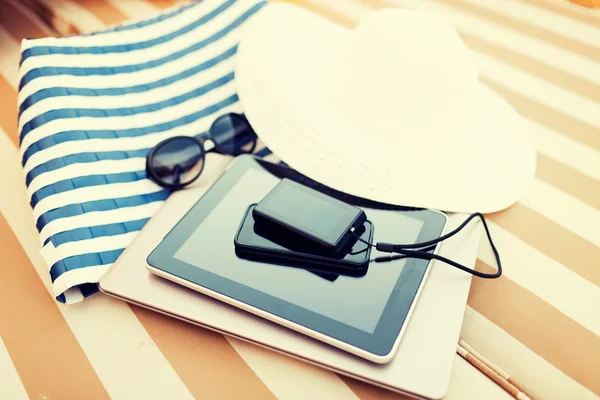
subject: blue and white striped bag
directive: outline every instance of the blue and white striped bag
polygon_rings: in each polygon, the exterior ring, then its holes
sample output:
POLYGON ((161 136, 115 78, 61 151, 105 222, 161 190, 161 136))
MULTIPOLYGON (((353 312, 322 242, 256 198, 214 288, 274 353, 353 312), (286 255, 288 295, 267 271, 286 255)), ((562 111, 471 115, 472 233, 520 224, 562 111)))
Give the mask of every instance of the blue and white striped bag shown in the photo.
POLYGON ((75 303, 97 292, 97 283, 170 193, 146 178, 145 157, 150 148, 166 138, 178 135, 197 135, 206 131, 217 116, 227 112, 241 112, 234 84, 234 59, 242 25, 266 3, 255 0, 210 0, 168 10, 155 18, 128 24, 90 35, 23 41, 20 71, 19 116, 20 148, 28 193, 42 244, 42 254, 47 262, 55 295, 60 302, 75 303))

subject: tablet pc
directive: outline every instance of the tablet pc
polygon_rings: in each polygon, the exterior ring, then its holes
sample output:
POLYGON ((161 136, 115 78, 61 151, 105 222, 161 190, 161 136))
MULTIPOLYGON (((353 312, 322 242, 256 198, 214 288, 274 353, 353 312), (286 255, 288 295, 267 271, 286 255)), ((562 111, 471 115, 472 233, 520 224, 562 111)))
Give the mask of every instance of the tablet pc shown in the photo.
MULTIPOLYGON (((394 354, 429 271, 429 262, 424 260, 404 259, 388 263, 369 265, 367 273, 361 277, 341 276, 333 282, 302 269, 285 267, 241 259, 235 255, 233 239, 249 205, 260 201, 284 176, 364 208, 375 227, 374 241, 412 242, 428 240, 441 236, 446 222, 445 214, 430 210, 404 209, 366 201, 336 192, 307 179, 289 168, 246 156, 239 156, 229 168, 163 239, 147 258, 147 267, 151 272, 367 359, 381 363, 389 361, 394 354)), ((372 257, 379 255, 374 251, 372 257)))

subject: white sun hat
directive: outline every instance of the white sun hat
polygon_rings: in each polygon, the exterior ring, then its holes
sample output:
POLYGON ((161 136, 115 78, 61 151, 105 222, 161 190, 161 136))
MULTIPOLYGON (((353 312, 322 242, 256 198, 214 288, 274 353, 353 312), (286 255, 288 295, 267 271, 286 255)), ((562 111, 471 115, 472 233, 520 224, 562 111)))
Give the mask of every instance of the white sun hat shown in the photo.
POLYGON ((266 5, 245 27, 236 60, 236 86, 246 116, 262 141, 278 156, 292 167, 311 178, 340 191, 373 200, 399 205, 465 212, 493 212, 509 207, 524 193, 535 172, 536 156, 520 117, 505 101, 479 82, 477 69, 471 54, 452 27, 441 19, 424 13, 397 9, 386 9, 371 13, 351 31, 299 7, 282 3, 266 5))

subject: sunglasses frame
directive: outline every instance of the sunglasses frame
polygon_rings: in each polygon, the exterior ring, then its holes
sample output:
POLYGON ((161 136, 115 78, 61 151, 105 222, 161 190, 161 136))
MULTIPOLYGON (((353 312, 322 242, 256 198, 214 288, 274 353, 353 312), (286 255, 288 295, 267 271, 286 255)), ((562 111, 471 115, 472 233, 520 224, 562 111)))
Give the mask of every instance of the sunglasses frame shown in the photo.
MULTIPOLYGON (((243 115, 235 113, 227 113, 218 117, 211 125, 207 133, 207 137, 203 140, 199 138, 191 136, 177 136, 166 139, 160 142, 152 148, 146 157, 146 170, 147 174, 151 180, 162 187, 175 190, 180 189, 193 183, 202 174, 204 167, 204 161, 207 153, 204 144, 204 140, 212 140, 214 147, 220 154, 230 154, 222 149, 214 139, 213 130, 223 119, 230 118, 235 122, 236 118, 240 122, 244 121, 250 126, 248 121, 243 115), (171 142, 180 140, 190 140, 196 143, 200 150, 200 155, 202 159, 202 166, 196 176, 188 182, 175 184, 171 184, 163 181, 155 172, 151 166, 151 162, 154 158, 158 150, 163 146, 171 142)), ((252 145, 249 150, 231 154, 235 156, 242 154, 251 154, 257 146, 257 138, 256 133, 252 145)))

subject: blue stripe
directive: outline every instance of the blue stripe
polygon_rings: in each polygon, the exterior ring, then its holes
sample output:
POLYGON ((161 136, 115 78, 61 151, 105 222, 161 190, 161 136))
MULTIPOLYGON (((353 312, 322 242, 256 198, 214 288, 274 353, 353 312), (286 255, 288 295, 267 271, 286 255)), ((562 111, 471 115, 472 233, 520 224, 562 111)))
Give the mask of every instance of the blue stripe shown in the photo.
POLYGON ((95 175, 83 176, 62 180, 43 187, 34 192, 31 198, 30 204, 32 208, 35 208, 40 201, 45 198, 53 195, 81 188, 108 184, 119 183, 135 182, 143 179, 147 179, 147 174, 145 170, 128 172, 100 175, 95 175))
POLYGON ((262 7, 264 3, 258 3, 244 13, 232 23, 222 30, 203 40, 175 53, 159 59, 133 65, 106 67, 40 67, 27 72, 20 82, 19 89, 22 89, 26 84, 35 79, 44 76, 68 75, 79 76, 104 75, 111 75, 137 72, 143 70, 153 68, 178 59, 190 53, 198 50, 222 38, 241 24, 262 7))
MULTIPOLYGON (((99 135, 112 135, 109 137, 135 137, 148 134, 161 132, 192 123, 199 119, 217 112, 223 108, 238 101, 237 95, 233 95, 214 105, 208 107, 200 111, 183 117, 176 120, 148 127, 123 130, 78 131, 64 132, 64 134, 71 133, 74 137, 79 138, 83 135, 89 138, 95 138, 99 135)), ((29 186, 33 179, 43 173, 58 169, 71 164, 93 162, 105 160, 120 160, 137 157, 145 157, 150 148, 128 151, 93 152, 74 154, 56 158, 34 167, 26 176, 26 185, 29 186)))
POLYGON ((24 51, 22 58, 24 60, 32 56, 50 55, 59 54, 67 55, 90 54, 122 53, 149 48, 169 41, 185 34, 210 21, 234 4, 236 0, 228 0, 212 11, 186 26, 163 36, 149 40, 134 43, 103 46, 45 46, 33 47, 24 51))
MULTIPOLYGON (((224 76, 219 78, 214 81, 186 93, 161 101, 141 106, 106 109, 91 109, 87 108, 71 109, 61 109, 48 111, 35 117, 24 125, 21 131, 20 138, 21 142, 30 131, 54 120, 86 117, 97 118, 118 117, 129 116, 146 113, 154 112, 181 104, 187 101, 201 96, 234 80, 234 74, 231 72, 224 76)), ((26 162, 25 155, 22 163, 26 162)))
POLYGON ((98 285, 99 284, 93 283, 86 283, 84 284, 78 285, 78 287, 82 293, 85 299, 86 298, 98 293, 99 292, 98 285))
POLYGON ((46 239, 44 246, 51 241, 55 248, 66 243, 97 238, 123 234, 140 231, 149 220, 149 218, 138 219, 138 220, 114 223, 110 224, 88 227, 84 227, 70 230, 58 233, 46 239))
POLYGON ((94 266, 111 264, 115 262, 124 249, 119 249, 102 252, 86 254, 68 257, 53 264, 50 270, 51 281, 53 282, 64 273, 77 269, 94 266))
POLYGON ((62 303, 66 303, 66 299, 64 294, 61 293, 60 295, 56 297, 56 300, 62 303))
POLYGON ((264 157, 271 154, 272 153, 269 148, 265 147, 259 151, 254 154, 259 157, 264 157))
POLYGON ((85 88, 55 87, 40 90, 32 94, 23 101, 20 106, 20 113, 27 109, 36 103, 47 98, 53 97, 70 96, 86 96, 90 97, 103 96, 118 96, 127 94, 140 93, 167 86, 180 80, 188 78, 200 72, 208 69, 228 59, 236 53, 237 49, 237 44, 218 56, 182 72, 150 83, 120 88, 85 88))
POLYGON ((127 207, 133 207, 159 201, 165 201, 171 192, 167 190, 162 190, 153 193, 110 199, 97 200, 63 206, 44 213, 38 219, 36 223, 36 228, 40 231, 49 223, 58 219, 72 217, 92 212, 109 211, 127 207))

